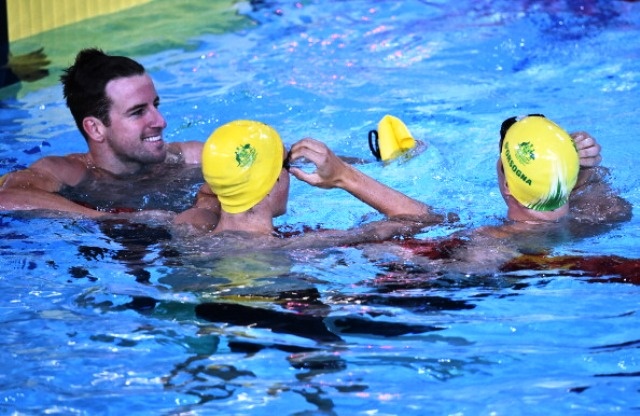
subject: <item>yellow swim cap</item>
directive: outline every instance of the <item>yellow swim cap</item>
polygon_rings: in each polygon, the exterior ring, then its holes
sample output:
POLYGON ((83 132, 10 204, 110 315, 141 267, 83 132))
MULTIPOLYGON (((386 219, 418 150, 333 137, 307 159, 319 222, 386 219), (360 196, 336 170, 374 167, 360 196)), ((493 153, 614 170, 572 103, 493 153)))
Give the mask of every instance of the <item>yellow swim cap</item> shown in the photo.
POLYGON ((567 132, 548 119, 541 115, 531 115, 524 118, 513 117, 504 121, 501 130, 501 159, 507 184, 511 193, 521 204, 530 209, 541 211, 552 211, 566 204, 570 193, 575 185, 579 169, 579 157, 574 142, 567 132))
POLYGON ((261 122, 245 120, 236 120, 220 127, 211 134, 204 146, 202 156, 202 167, 204 179, 218 197, 223 210, 230 213, 238 213, 246 211, 256 205, 271 191, 281 171, 283 164, 283 151, 284 147, 279 135, 273 128, 261 122))
POLYGON ((395 158, 414 147, 417 143, 406 126, 399 118, 391 115, 385 115, 378 124, 378 130, 369 132, 369 143, 372 153, 380 160, 387 161, 395 158))

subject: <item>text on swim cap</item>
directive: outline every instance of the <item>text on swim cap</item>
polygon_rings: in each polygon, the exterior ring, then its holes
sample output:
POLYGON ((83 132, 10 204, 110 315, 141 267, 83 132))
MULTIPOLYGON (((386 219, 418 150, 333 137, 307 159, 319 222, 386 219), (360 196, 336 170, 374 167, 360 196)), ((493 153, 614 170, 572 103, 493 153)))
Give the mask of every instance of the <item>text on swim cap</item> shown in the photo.
POLYGON ((525 183, 530 186, 532 185, 532 180, 525 175, 518 167, 514 162, 512 158, 511 153, 508 147, 508 145, 505 152, 505 154, 508 164, 509 169, 511 169, 516 175, 519 178, 525 183))

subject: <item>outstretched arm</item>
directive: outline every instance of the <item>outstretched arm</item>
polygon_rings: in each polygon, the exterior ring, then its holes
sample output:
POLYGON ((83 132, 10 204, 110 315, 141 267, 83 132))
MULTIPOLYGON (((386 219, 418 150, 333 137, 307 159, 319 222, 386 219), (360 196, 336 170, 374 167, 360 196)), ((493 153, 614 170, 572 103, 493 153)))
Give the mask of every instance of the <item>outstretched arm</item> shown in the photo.
POLYGON ((430 207, 373 179, 340 159, 323 143, 313 139, 306 138, 292 145, 290 153, 291 161, 304 158, 312 162, 316 167, 315 172, 309 173, 295 167, 291 167, 290 172, 298 179, 317 187, 328 189, 335 188, 343 189, 370 206, 389 217, 420 217, 428 221, 435 221, 439 222, 443 221, 443 216, 434 213, 430 207))
POLYGON ((83 179, 86 173, 86 165, 71 157, 46 157, 36 162, 28 168, 23 170, 12 172, 2 177, 0 185, 0 209, 7 210, 34 210, 38 209, 58 211, 72 213, 95 218, 105 214, 73 202, 57 194, 66 185, 74 186, 83 179))
POLYGON ((59 195, 36 190, 29 190, 14 188, 8 188, 0 190, 0 210, 14 211, 45 210, 63 212, 85 216, 83 217, 96 218, 100 217, 105 214, 95 210, 75 203, 59 195))

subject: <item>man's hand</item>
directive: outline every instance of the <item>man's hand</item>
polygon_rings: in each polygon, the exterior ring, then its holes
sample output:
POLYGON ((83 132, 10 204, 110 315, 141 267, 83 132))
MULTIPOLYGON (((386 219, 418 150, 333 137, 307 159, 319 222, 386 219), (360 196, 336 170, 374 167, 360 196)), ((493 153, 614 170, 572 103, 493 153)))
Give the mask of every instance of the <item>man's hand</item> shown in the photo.
POLYGON ((600 153, 601 147, 589 133, 580 131, 570 134, 575 144, 578 151, 580 162, 580 166, 587 168, 598 166, 602 160, 600 153))
POLYGON ((295 161, 301 159, 305 159, 313 163, 317 167, 314 172, 308 173, 299 168, 291 166, 290 173, 298 179, 317 187, 328 189, 339 187, 344 187, 345 176, 351 171, 351 167, 339 158, 323 143, 310 138, 305 138, 296 143, 291 147, 290 154, 291 161, 295 161))

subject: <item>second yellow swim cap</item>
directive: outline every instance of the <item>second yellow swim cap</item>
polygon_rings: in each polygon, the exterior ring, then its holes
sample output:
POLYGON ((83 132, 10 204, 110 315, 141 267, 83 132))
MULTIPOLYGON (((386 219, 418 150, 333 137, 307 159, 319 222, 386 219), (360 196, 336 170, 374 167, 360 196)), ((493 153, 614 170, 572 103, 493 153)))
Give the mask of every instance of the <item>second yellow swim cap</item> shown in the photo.
POLYGON ((517 201, 528 208, 540 211, 551 211, 565 205, 576 182, 579 169, 579 157, 574 143, 569 134, 552 121, 541 115, 532 115, 521 118, 511 118, 503 122, 501 132, 502 136, 501 157, 506 181, 510 191, 517 201))
POLYGON ((388 161, 397 157, 414 147, 417 143, 406 126, 399 118, 387 114, 382 118, 378 124, 378 129, 369 132, 369 146, 371 151, 378 160, 388 161))
POLYGON ((282 170, 283 162, 283 144, 279 135, 273 128, 261 122, 246 120, 236 120, 220 127, 211 134, 204 146, 202 156, 202 167, 204 179, 218 197, 223 210, 230 213, 238 213, 246 211, 256 205, 270 192, 282 170))

